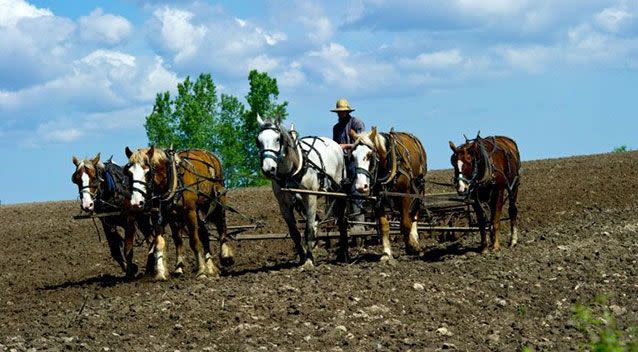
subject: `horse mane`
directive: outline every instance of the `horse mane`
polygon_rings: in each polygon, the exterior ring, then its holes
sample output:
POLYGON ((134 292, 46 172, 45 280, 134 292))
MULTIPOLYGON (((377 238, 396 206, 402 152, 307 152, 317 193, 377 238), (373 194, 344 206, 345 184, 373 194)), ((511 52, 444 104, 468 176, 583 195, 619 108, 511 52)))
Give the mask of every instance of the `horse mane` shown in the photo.
POLYGON ((359 133, 357 141, 356 140, 354 144, 361 143, 370 147, 371 145, 381 156, 385 157, 387 154, 387 150, 386 146, 384 142, 384 137, 378 132, 373 141, 370 137, 371 132, 364 132, 360 134, 359 133))
POLYGON ((131 163, 138 164, 148 164, 154 166, 160 165, 162 163, 168 161, 166 154, 163 149, 154 146, 154 152, 152 157, 149 161, 148 152, 151 148, 141 148, 134 152, 129 159, 131 163))

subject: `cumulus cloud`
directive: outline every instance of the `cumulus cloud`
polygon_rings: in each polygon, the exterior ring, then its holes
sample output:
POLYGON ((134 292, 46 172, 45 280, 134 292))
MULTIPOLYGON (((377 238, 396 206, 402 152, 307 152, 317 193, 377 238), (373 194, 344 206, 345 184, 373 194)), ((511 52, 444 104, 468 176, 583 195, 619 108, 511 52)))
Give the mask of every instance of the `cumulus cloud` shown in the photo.
POLYGON ((23 19, 36 18, 46 16, 53 16, 52 12, 47 9, 38 8, 23 0, 0 0, 0 27, 14 27, 23 19))
POLYGON ((590 14, 601 5, 613 2, 613 0, 568 0, 564 1, 540 0, 431 0, 424 1, 411 0, 361 0, 357 6, 351 6, 341 27, 350 30, 409 31, 413 30, 438 31, 478 30, 497 36, 509 34, 540 33, 549 29, 563 28, 565 24, 577 22, 590 14))
POLYGON ((496 49, 497 53, 501 56, 505 63, 512 68, 532 73, 535 73, 543 71, 548 63, 552 60, 553 49, 551 48, 540 46, 531 46, 529 47, 505 47, 496 49))
POLYGON ((620 32, 630 26, 636 19, 636 15, 624 9, 620 8, 613 7, 611 8, 607 8, 598 13, 595 17, 595 22, 603 29, 609 32, 615 33, 620 32))
POLYGON ((54 16, 49 10, 37 8, 23 1, 15 0, 0 0, 0 54, 0 89, 19 89, 54 77, 69 68, 68 54, 72 49, 69 41, 75 29, 75 24, 70 20, 54 16))
POLYGON ((121 16, 110 14, 105 14, 101 8, 97 8, 87 16, 80 17, 79 21, 81 37, 85 40, 98 43, 102 43, 110 45, 118 44, 130 36, 133 28, 132 24, 125 18, 121 16))
POLYGON ((256 69, 268 71, 278 71, 284 69, 281 65, 282 59, 274 54, 288 39, 288 35, 284 32, 265 27, 252 21, 227 14, 221 11, 208 8, 208 12, 204 9, 195 10, 165 6, 154 11, 154 20, 149 22, 147 30, 150 38, 159 38, 153 42, 161 50, 167 51, 171 56, 171 62, 174 67, 182 72, 205 71, 210 71, 217 77, 236 80, 241 78, 243 80, 250 69, 256 69), (199 16, 200 13, 208 13, 208 16, 199 16))
POLYGON ((454 49, 452 50, 440 51, 429 53, 423 53, 412 59, 402 59, 401 62, 403 65, 428 69, 444 69, 456 66, 462 63, 463 59, 458 49, 454 49))
POLYGON ((166 6, 154 11, 154 15, 160 23, 160 33, 162 40, 162 45, 175 54, 175 61, 179 62, 193 56, 197 51, 202 41, 207 32, 207 28, 202 25, 195 25, 191 23, 194 13, 187 11, 166 6))
POLYGON ((0 94, 0 116, 10 116, 15 113, 23 114, 25 119, 37 119, 45 113, 57 112, 59 114, 84 112, 89 113, 117 110, 152 102, 155 93, 165 90, 174 90, 179 79, 176 74, 168 70, 160 58, 151 59, 143 58, 141 63, 132 55, 118 51, 99 49, 73 62, 73 70, 61 77, 32 87, 15 91, 5 91, 0 94))

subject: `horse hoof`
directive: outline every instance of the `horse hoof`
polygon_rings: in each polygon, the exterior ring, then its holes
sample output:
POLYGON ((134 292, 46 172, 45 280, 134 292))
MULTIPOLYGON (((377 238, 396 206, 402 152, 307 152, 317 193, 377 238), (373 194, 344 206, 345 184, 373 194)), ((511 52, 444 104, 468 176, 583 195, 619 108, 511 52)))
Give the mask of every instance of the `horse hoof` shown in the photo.
POLYGON ((315 266, 312 260, 307 260, 302 264, 301 269, 302 271, 306 270, 310 270, 314 269, 315 266))
POLYGON ((406 246, 406 254, 409 255, 420 255, 422 254, 422 250, 420 246, 406 246))
POLYGON ((154 276, 154 280, 157 281, 167 281, 168 279, 166 275, 164 274, 157 274, 154 276))
POLYGON ((513 247, 516 246, 517 242, 518 241, 511 241, 509 245, 509 247, 513 247))
POLYGON ((138 272, 138 266, 134 264, 133 264, 127 268, 126 273, 126 277, 129 278, 135 278, 138 272))
POLYGON ((489 251, 487 246, 482 246, 480 250, 481 254, 484 255, 488 254, 488 250, 489 251))
POLYGON ((180 277, 182 276, 184 272, 183 273, 183 268, 181 267, 179 267, 173 271, 172 275, 175 277, 180 277))
POLYGON ((220 262, 222 266, 227 267, 234 265, 235 261, 234 257, 230 256, 232 257, 224 257, 220 258, 220 262))
POLYGON ((392 266, 396 266, 397 265, 397 261, 391 255, 385 254, 380 258, 380 262, 386 265, 392 266))
POLYGON ((500 245, 496 245, 494 246, 493 246, 492 250, 495 252, 499 252, 501 249, 500 245))

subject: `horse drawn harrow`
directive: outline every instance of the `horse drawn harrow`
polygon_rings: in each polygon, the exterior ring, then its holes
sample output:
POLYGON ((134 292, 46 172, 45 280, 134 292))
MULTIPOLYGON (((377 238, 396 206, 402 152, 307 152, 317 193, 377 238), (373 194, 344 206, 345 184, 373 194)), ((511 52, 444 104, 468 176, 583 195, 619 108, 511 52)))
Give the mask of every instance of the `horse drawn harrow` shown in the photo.
MULTIPOLYGON (((479 231, 472 205, 472 201, 454 192, 430 193, 422 196, 408 193, 386 192, 381 192, 377 195, 364 196, 352 195, 342 192, 315 191, 291 188, 286 188, 281 191, 296 194, 306 194, 326 197, 326 210, 323 216, 317 220, 318 232, 316 237, 322 241, 339 237, 336 218, 330 208, 330 200, 338 198, 345 198, 349 200, 362 199, 369 205, 373 204, 379 197, 392 198, 406 198, 421 199, 421 212, 423 216, 419 221, 417 229, 421 233, 443 233, 448 234, 474 232, 479 231)), ((258 233, 264 224, 227 205, 227 209, 244 219, 246 223, 227 226, 228 235, 237 241, 248 241, 286 239, 291 236, 287 233, 258 233)), ((366 237, 378 235, 378 223, 367 216, 364 221, 357 221, 348 216, 348 237, 366 237)), ((122 212, 105 212, 103 213, 84 214, 72 216, 74 220, 93 219, 117 216, 122 212)), ((397 220, 390 220, 390 235, 399 235, 399 224, 397 220)), ((303 218, 298 221, 301 227, 306 222, 303 218)), ((373 210, 369 207, 367 213, 372 214, 373 210)), ((216 229, 212 226, 208 226, 210 231, 216 229)), ((153 212, 154 208, 148 211, 153 212)))

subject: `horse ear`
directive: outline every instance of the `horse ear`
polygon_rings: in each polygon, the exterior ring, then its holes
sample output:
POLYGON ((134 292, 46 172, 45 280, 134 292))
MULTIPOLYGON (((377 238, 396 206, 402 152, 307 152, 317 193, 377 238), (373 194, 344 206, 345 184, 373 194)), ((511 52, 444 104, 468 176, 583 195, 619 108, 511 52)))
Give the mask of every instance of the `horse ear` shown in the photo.
POLYGON ((131 157, 133 153, 129 147, 127 146, 125 149, 125 154, 127 158, 130 158, 131 157))
POLYGON ((477 139, 481 138, 480 137, 480 130, 478 130, 476 138, 477 139))
POLYGON ((79 164, 80 163, 76 156, 72 156, 72 160, 73 164, 77 167, 79 164))
POLYGON ((257 123, 261 126, 263 126, 265 123, 262 119, 259 113, 257 113, 257 118, 256 116, 257 123))
POLYGON ((377 127, 376 126, 372 127, 372 128, 371 132, 369 136, 371 140, 374 140, 376 137, 378 132, 377 131, 377 127))
POLYGON ((154 155, 155 149, 154 145, 152 146, 151 146, 147 152, 147 154, 149 158, 149 160, 152 159, 153 155, 154 155))
POLYGON ((99 161, 100 163, 100 158, 101 154, 98 152, 96 155, 91 161, 93 165, 98 165, 99 161))
POLYGON ((355 140, 358 139, 358 135, 359 136, 354 129, 350 129, 349 134, 351 138, 351 139, 355 140))
POLYGON ((449 141, 449 145, 452 151, 455 152, 456 152, 456 148, 455 144, 451 141, 449 141))
POLYGON ((295 131, 295 127, 294 123, 291 123, 290 130, 291 131, 295 131))

